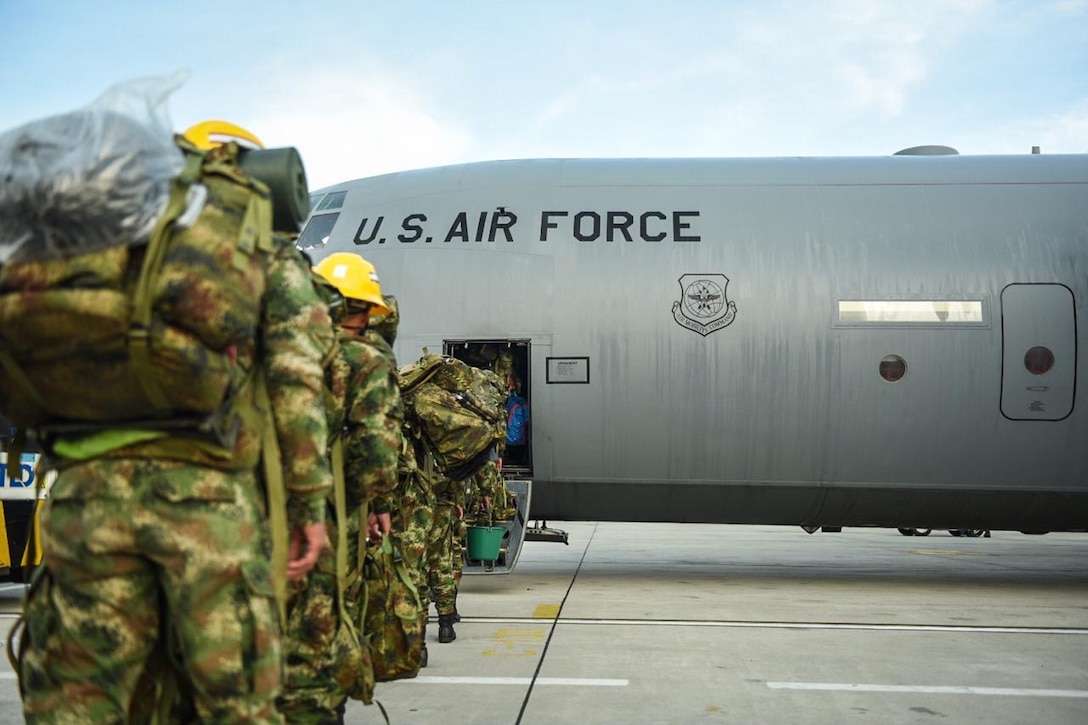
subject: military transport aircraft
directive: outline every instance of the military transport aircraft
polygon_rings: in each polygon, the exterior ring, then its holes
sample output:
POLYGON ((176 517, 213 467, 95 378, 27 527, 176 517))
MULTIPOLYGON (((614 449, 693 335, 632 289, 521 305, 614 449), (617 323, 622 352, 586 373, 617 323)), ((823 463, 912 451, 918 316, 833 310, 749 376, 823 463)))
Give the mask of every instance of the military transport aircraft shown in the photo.
MULTIPOLYGON (((871 526, 1038 532, 1088 529, 1088 410, 1081 395, 1088 371, 1079 343, 1088 336, 1088 155, 968 156, 946 147, 918 147, 882 158, 564 159, 494 161, 409 171, 341 183, 312 194, 312 213, 298 243, 316 260, 335 251, 355 251, 376 265, 385 290, 399 297, 402 317, 396 351, 401 364, 418 359, 424 348, 457 356, 511 350, 531 413, 527 455, 506 471, 519 487, 523 518, 779 524, 816 528, 871 526)), ((512 567, 523 531, 514 526, 505 565, 512 567)))

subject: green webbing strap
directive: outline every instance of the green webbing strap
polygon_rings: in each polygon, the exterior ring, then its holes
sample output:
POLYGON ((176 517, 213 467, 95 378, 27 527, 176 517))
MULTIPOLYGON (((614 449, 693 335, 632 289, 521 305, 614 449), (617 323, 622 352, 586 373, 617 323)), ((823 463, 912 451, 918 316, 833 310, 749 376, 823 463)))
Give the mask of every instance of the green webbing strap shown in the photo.
MULTIPOLYGON (((360 530, 357 537, 358 563, 357 574, 365 579, 363 574, 367 551, 368 537, 367 527, 369 515, 369 502, 365 502, 360 509, 360 530)), ((364 587, 366 591, 361 611, 361 615, 364 621, 369 598, 369 588, 364 587)))
POLYGON ((227 144, 219 149, 226 152, 214 154, 208 158, 203 170, 205 175, 216 174, 224 177, 236 183, 244 183, 254 192, 251 197, 244 216, 239 238, 236 243, 235 262, 245 268, 245 257, 252 255, 255 249, 270 253, 275 249, 274 239, 272 195, 265 184, 241 169, 237 145, 231 154, 231 146, 227 144))
POLYGON ((167 412, 172 408, 158 381, 155 367, 150 356, 150 332, 152 317, 153 286, 160 270, 172 235, 174 222, 185 209, 188 190, 200 175, 204 155, 188 153, 185 157, 185 166, 181 174, 174 179, 166 208, 155 225, 148 243, 140 274, 133 296, 133 308, 129 334, 129 351, 138 381, 153 406, 162 413, 167 412))
POLYGON ((160 431, 122 428, 104 430, 81 438, 71 439, 58 439, 53 445, 53 452, 65 458, 73 460, 90 460, 100 457, 106 453, 125 447, 165 437, 167 433, 160 431))
POLYGON ((333 480, 337 535, 335 556, 336 562, 336 573, 340 604, 340 615, 344 617, 344 597, 347 586, 347 512, 344 470, 344 449, 342 437, 337 437, 331 447, 331 461, 333 480))
MULTIPOLYGON (((410 617, 400 617, 403 619, 414 619, 420 616, 422 608, 422 602, 418 591, 410 575, 402 554, 399 549, 394 549, 389 541, 390 550, 393 555, 392 558, 396 575, 400 578, 406 589, 410 591, 416 605, 416 613, 410 617)), ((384 539, 388 541, 390 537, 385 535, 384 539)))
POLYGON ((331 447, 330 453, 333 478, 337 537, 335 554, 338 595, 338 613, 341 623, 350 630, 353 641, 358 643, 360 647, 367 647, 361 634, 361 621, 358 626, 350 617, 346 605, 346 594, 349 584, 347 555, 348 537, 347 533, 348 521, 346 498, 346 485, 344 473, 344 446, 342 437, 337 437, 331 447))
MULTIPOLYGON (((343 437, 338 437, 331 446, 330 455, 333 474, 335 509, 337 521, 336 563, 339 602, 338 608, 341 622, 351 630, 354 641, 366 649, 367 643, 363 632, 367 605, 367 589, 364 581, 364 598, 359 611, 360 622, 353 622, 346 608, 346 592, 356 578, 360 577, 364 565, 366 533, 367 505, 363 504, 360 510, 361 517, 360 548, 357 569, 349 575, 347 571, 348 517, 346 498, 346 483, 344 471, 344 454, 343 437)), ((372 698, 372 703, 377 704, 385 722, 389 723, 388 714, 380 701, 372 698)))
POLYGON ((263 414, 262 437, 262 459, 264 472, 269 524, 272 540, 272 575, 276 600, 282 622, 287 623, 286 609, 287 591, 286 569, 288 558, 288 544, 290 533, 287 518, 287 495, 282 466, 282 460, 266 381, 263 369, 259 369, 255 380, 255 401, 263 414))

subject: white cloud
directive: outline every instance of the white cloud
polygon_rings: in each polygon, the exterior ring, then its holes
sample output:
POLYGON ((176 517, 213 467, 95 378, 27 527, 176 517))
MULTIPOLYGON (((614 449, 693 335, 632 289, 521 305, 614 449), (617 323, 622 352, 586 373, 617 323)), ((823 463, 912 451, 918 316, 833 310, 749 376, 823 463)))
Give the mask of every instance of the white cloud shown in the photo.
MULTIPOLYGON (((885 153, 920 143, 948 143, 967 153, 1005 151, 1022 153, 1033 144, 1066 149, 1084 135, 1084 109, 1030 121, 1009 119, 1012 78, 996 83, 986 59, 1020 23, 1024 9, 986 0, 831 0, 815 2, 778 1, 773 3, 721 4, 705 10, 694 24, 681 17, 625 20, 604 13, 580 15, 574 25, 548 26, 499 46, 453 33, 418 38, 418 52, 402 53, 369 41, 328 43, 306 49, 307 57, 284 58, 282 52, 255 76, 263 80, 241 88, 222 78, 217 107, 257 109, 238 121, 250 125, 271 145, 295 145, 302 151, 313 188, 363 176, 434 165, 500 158, 570 156, 823 155, 885 153), (562 48, 549 44, 560 34, 567 42, 562 48)), ((1088 0, 1058 0, 1050 9, 1081 13, 1088 0)), ((488 41, 495 38, 487 24, 472 29, 488 41)))
MULTIPOLYGON (((649 29, 608 26, 609 52, 599 57, 590 46, 570 50, 588 71, 570 85, 546 87, 525 102, 521 127, 512 126, 501 140, 505 149, 521 155, 536 155, 541 150, 559 155, 668 155, 789 153, 791 149, 817 151, 838 137, 840 148, 850 148, 859 127, 869 132, 894 120, 919 119, 918 101, 934 78, 944 71, 956 46, 978 29, 990 7, 989 0, 920 0, 910 3, 865 0, 801 3, 786 0, 772 4, 724 6, 694 27, 682 24, 649 29)), ((880 142, 890 152, 899 146, 880 142)))
MULTIPOLYGON (((880 117, 895 117, 903 112, 913 92, 932 74, 942 55, 957 38, 970 32, 975 24, 974 18, 986 9, 986 0, 962 0, 955 2, 935 0, 908 3, 847 0, 843 2, 810 5, 799 9, 787 3, 792 10, 784 21, 769 18, 750 30, 749 44, 779 51, 767 66, 778 77, 791 79, 792 92, 801 91, 801 103, 821 97, 833 99, 835 113, 870 114, 880 117)), ((788 14, 779 6, 782 16, 788 14)))
POLYGON ((470 135, 457 121, 444 117, 415 92, 409 79, 378 70, 323 72, 319 74, 308 73, 303 77, 274 75, 278 95, 264 97, 281 99, 256 104, 260 110, 251 122, 269 146, 292 145, 298 148, 305 162, 310 186, 314 189, 351 179, 413 168, 463 161, 470 142, 470 135), (283 88, 293 89, 286 96, 283 88))

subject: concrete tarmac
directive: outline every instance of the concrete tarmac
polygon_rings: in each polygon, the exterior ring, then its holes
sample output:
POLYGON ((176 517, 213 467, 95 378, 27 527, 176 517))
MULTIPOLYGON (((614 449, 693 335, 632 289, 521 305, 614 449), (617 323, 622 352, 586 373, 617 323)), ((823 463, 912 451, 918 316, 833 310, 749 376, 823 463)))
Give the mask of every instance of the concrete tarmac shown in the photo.
MULTIPOLYGON (((460 723, 550 725, 557 723, 988 723, 1088 724, 1088 535, 995 532, 991 538, 960 538, 939 530, 926 537, 904 537, 886 528, 810 534, 784 527, 569 522, 548 522, 570 533, 570 545, 529 542, 511 575, 465 577, 461 585, 456 642, 439 645, 434 621, 428 629, 430 664, 417 679, 379 684, 377 694, 392 723, 460 723)), ((5 661, 0 667, 0 722, 19 722, 20 711, 14 675, 5 661)), ((378 708, 351 702, 346 723, 384 723, 378 708)), ((0 588, 8 613, 18 609, 18 587, 0 588)))

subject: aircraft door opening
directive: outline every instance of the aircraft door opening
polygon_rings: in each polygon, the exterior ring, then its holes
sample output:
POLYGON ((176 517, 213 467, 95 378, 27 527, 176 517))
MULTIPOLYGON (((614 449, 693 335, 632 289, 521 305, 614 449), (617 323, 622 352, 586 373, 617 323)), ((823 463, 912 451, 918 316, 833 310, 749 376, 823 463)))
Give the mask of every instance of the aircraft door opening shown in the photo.
POLYGON ((448 340, 444 342, 444 354, 474 366, 494 371, 503 381, 507 390, 507 436, 502 466, 505 477, 531 477, 532 473, 531 372, 530 341, 525 339, 489 339, 485 340, 448 340))
POLYGON ((494 561, 473 559, 471 546, 464 546, 464 574, 509 574, 516 565, 523 542, 528 540, 528 522, 532 491, 532 457, 530 407, 530 342, 526 339, 484 339, 480 340, 444 340, 443 354, 478 368, 490 370, 498 375, 506 389, 507 437, 502 455, 502 477, 506 501, 502 503, 492 500, 486 520, 479 520, 466 509, 466 518, 473 516, 474 528, 496 526, 504 529, 497 557, 494 561))
POLYGON ((1001 403, 1002 414, 1012 420, 1034 420, 1057 421, 1068 417, 1073 410, 1077 363, 1076 321, 1073 292, 1067 287, 1059 284, 1010 284, 1001 292, 1002 335, 1003 353, 1001 403))

